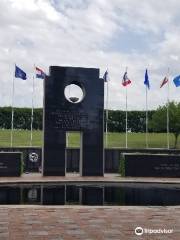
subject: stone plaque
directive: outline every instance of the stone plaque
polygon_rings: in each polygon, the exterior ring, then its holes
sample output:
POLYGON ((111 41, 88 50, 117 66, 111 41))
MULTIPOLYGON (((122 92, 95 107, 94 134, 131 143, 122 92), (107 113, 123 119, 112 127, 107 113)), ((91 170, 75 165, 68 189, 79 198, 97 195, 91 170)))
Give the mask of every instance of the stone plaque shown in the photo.
POLYGON ((63 111, 51 109, 47 117, 47 122, 50 128, 55 129, 63 129, 67 131, 69 130, 70 131, 75 129, 80 131, 82 129, 86 129, 88 125, 88 115, 74 111, 63 111))
POLYGON ((104 152, 103 139, 104 125, 103 121, 104 107, 104 81, 99 78, 99 69, 87 68, 65 67, 51 66, 49 76, 45 79, 44 90, 44 136, 43 159, 43 175, 46 176, 50 175, 59 176, 64 176, 66 171, 66 131, 79 131, 81 134, 80 169, 81 176, 103 176, 104 172, 104 152), (83 93, 83 97, 81 101, 76 97, 72 97, 68 100, 65 95, 65 91, 66 87, 72 84, 79 86, 83 93))
POLYGON ((125 162, 125 176, 146 177, 180 177, 180 155, 166 154, 146 154, 134 153, 136 154, 126 153, 128 154, 124 154, 125 162))
POLYGON ((19 152, 0 152, 0 177, 5 176, 12 177, 16 176, 20 176, 21 174, 21 155, 23 155, 19 152))

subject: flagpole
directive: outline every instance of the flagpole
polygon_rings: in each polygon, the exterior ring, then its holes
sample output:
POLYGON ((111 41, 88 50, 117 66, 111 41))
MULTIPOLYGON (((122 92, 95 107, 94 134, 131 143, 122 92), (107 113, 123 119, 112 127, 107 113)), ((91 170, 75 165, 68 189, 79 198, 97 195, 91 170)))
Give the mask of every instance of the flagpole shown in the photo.
POLYGON ((167 148, 169 149, 170 148, 169 139, 169 69, 168 67, 168 72, 167 76, 168 80, 167 93, 167 148))
MULTIPOLYGON (((128 147, 127 140, 127 133, 128 121, 127 116, 128 118, 127 113, 127 86, 125 87, 126 89, 126 149, 128 147)), ((124 72, 127 72, 128 68, 126 66, 126 71, 124 72)))
MULTIPOLYGON (((13 73, 13 79, 12 94, 12 105, 11 109, 12 107, 11 118, 11 134, 10 145, 12 148, 13 144, 13 137, 14 123, 14 98, 15 84, 15 78, 13 73)), ((15 63, 15 67, 16 69, 16 65, 15 63)))
POLYGON ((126 87, 126 149, 127 147, 127 85, 126 87))
POLYGON ((107 83, 106 94, 106 127, 105 125, 106 131, 106 148, 108 145, 108 105, 109 91, 109 82, 108 84, 109 80, 110 79, 107 79, 107 83))
MULTIPOLYGON (((34 113, 34 92, 35 88, 34 79, 34 74, 33 72, 33 76, 32 89, 32 101, 31 116, 31 123, 30 130, 31 128, 30 137, 30 146, 32 146, 33 134, 33 127, 34 113)), ((34 65, 34 69, 35 71, 35 67, 34 65)))
POLYGON ((146 88, 146 148, 148 148, 148 98, 147 85, 146 88))

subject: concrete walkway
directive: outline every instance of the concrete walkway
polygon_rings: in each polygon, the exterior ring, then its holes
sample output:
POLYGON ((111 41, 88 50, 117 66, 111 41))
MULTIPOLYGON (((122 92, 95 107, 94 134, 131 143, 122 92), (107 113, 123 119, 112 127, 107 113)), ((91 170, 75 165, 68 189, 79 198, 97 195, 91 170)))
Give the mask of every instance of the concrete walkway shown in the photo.
POLYGON ((39 206, 0 206, 0 240, 74 240, 78 239, 87 240, 144 240, 180 240, 180 206, 176 207, 127 207, 123 206, 119 207, 104 207, 66 206, 53 207, 39 206), (142 227, 144 232, 141 236, 137 236, 134 231, 136 227, 142 227), (145 233, 148 229, 152 229, 148 231, 167 231, 170 233, 145 233))
POLYGON ((120 175, 116 174, 105 174, 104 177, 82 177, 78 174, 70 173, 66 174, 66 176, 48 176, 44 177, 39 173, 30 173, 28 174, 24 174, 20 177, 0 177, 0 185, 2 184, 15 183, 74 183, 85 182, 92 183, 96 182, 101 183, 149 183, 165 183, 180 184, 180 178, 170 178, 140 177, 120 177, 120 175))

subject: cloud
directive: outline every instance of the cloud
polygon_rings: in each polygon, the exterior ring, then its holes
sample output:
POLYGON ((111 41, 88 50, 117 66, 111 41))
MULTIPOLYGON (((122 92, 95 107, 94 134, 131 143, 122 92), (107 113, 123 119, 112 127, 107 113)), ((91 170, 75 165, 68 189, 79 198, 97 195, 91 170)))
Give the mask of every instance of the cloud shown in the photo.
MULTIPOLYGON (((42 68, 47 72, 50 65, 93 67, 100 68, 102 76, 107 66, 108 67, 111 80, 109 84, 109 106, 113 109, 125 109, 125 90, 121 84, 122 77, 126 66, 128 66, 128 74, 132 81, 132 85, 128 87, 128 105, 129 109, 145 109, 145 87, 143 83, 145 68, 148 67, 151 84, 151 90, 148 92, 149 108, 155 108, 159 105, 165 103, 167 94, 166 87, 159 89, 160 82, 166 73, 169 66, 171 78, 179 73, 179 66, 178 62, 180 54, 179 40, 180 32, 179 25, 178 27, 180 2, 177 0, 158 1, 151 0, 147 1, 129 0, 78 0, 74 1, 68 0, 30 0, 26 2, 22 0, 0 0, 1 13, 0 18, 1 23, 0 34, 0 61, 1 65, 0 69, 1 77, 0 101, 1 105, 11 105, 12 97, 12 82, 14 71, 14 63, 21 67, 29 76, 27 81, 23 82, 19 79, 15 79, 15 100, 14 104, 17 106, 31 106, 33 68, 34 63, 42 68)), ((43 93, 42 80, 36 80, 35 106, 42 106, 43 93)), ((172 83, 170 83, 170 93, 171 99, 179 101, 179 89, 174 87, 172 83)))

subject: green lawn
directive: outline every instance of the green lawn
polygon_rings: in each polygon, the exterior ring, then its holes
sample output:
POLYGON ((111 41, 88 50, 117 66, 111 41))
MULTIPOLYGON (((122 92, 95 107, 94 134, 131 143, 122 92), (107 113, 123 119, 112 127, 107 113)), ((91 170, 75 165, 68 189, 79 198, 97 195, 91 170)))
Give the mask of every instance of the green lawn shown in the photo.
MULTIPOLYGON (((14 130, 13 133, 13 146, 30 146, 30 131, 26 130, 14 130)), ((0 147, 9 147, 10 145, 11 134, 11 130, 0 130, 0 147)), ((35 146, 42 146, 42 132, 40 131, 33 131, 33 138, 32 145, 35 146)))
MULTIPOLYGON (((13 146, 30 146, 30 131, 24 130, 15 130, 13 134, 13 146)), ((167 144, 166 135, 165 133, 149 133, 148 136, 149 147, 156 148, 166 148, 167 144)), ((142 148, 146 147, 145 144, 145 134, 143 133, 128 133, 128 147, 137 148, 142 148)), ((108 133, 108 147, 125 147, 125 134, 123 133, 108 133)), ((0 147, 9 147, 10 145, 10 137, 11 131, 9 130, 0 130, 0 147)), ((68 146, 73 147, 79 147, 80 137, 78 133, 70 133, 69 136, 68 146)), ((42 132, 40 131, 33 131, 33 140, 32 145, 35 146, 42 146, 42 132)), ((172 148, 174 144, 174 137, 171 133, 170 138, 170 147, 172 148)), ((180 148, 180 144, 178 141, 178 148, 180 148)))

